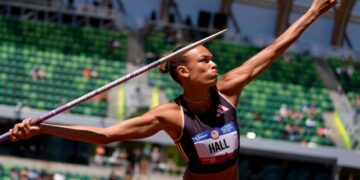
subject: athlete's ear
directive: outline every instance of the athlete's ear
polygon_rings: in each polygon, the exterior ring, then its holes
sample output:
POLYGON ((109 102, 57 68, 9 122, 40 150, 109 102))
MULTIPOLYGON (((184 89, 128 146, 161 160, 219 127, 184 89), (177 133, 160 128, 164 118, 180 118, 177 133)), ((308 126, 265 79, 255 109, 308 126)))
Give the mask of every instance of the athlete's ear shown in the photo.
POLYGON ((181 77, 188 78, 190 77, 190 74, 188 68, 185 66, 177 66, 176 68, 178 73, 181 77))

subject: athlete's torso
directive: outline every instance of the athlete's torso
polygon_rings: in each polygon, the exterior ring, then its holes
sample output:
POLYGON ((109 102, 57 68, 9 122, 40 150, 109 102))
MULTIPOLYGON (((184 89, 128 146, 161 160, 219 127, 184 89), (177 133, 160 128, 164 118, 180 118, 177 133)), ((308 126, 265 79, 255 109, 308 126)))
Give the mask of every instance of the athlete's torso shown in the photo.
POLYGON ((179 139, 175 142, 179 150, 184 157, 188 164, 188 168, 187 171, 191 174, 200 174, 219 173, 236 165, 239 152, 239 129, 237 121, 236 110, 225 98, 221 96, 217 90, 213 88, 212 93, 213 103, 210 109, 203 113, 199 114, 191 112, 182 96, 179 96, 175 101, 182 108, 184 125, 182 133, 179 139))

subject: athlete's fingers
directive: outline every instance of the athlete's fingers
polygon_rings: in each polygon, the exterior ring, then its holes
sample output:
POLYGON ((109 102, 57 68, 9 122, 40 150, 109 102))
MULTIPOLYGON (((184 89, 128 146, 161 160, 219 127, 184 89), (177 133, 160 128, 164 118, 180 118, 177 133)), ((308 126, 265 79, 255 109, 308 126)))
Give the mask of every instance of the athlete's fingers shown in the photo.
POLYGON ((333 6, 337 4, 339 2, 336 0, 331 0, 330 2, 331 6, 333 6))
POLYGON ((26 135, 30 134, 30 129, 31 131, 30 126, 31 125, 27 122, 25 121, 23 122, 24 126, 24 130, 26 135))
POLYGON ((14 135, 18 133, 18 124, 16 124, 12 130, 13 135, 14 135))
POLYGON ((13 129, 10 129, 9 132, 9 137, 11 141, 15 141, 16 139, 16 138, 13 133, 13 129))

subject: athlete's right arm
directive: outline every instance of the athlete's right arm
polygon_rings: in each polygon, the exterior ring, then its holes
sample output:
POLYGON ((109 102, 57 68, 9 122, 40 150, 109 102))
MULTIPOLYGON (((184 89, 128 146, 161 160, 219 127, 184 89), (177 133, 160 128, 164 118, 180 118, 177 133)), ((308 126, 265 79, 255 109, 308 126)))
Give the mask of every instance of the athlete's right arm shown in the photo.
POLYGON ((129 119, 118 123, 114 125, 107 128, 102 128, 87 126, 69 126, 55 125, 45 124, 30 126, 30 119, 25 119, 22 123, 16 124, 13 128, 9 130, 10 140, 14 141, 19 140, 27 139, 35 135, 40 134, 47 134, 61 137, 74 140, 82 141, 90 143, 99 144, 103 144, 110 143, 116 141, 120 141, 132 139, 138 139, 148 137, 156 133, 161 130, 166 130, 165 124, 160 122, 162 116, 160 113, 165 111, 161 111, 154 109, 141 116, 129 119))

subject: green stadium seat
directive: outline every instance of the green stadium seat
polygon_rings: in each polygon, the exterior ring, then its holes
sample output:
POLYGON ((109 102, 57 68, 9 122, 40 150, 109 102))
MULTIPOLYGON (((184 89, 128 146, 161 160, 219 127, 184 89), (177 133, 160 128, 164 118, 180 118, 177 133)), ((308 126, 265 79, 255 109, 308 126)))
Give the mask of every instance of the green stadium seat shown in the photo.
MULTIPOLYGON (((6 90, 0 92, 0 104, 16 105, 19 100, 33 108, 46 109, 56 108, 62 99, 71 100, 80 96, 110 81, 114 80, 114 75, 121 76, 126 74, 126 65, 125 61, 126 55, 126 47, 122 46, 113 53, 106 53, 106 44, 111 40, 118 40, 124 45, 127 37, 118 32, 104 31, 99 31, 87 28, 76 27, 32 21, 25 21, 0 17, 0 31, 2 35, 0 37, 0 61, 3 73, 0 74, 0 85, 6 84, 6 90), (89 83, 85 80, 78 82, 77 79, 82 77, 82 71, 83 65, 98 68, 100 76, 96 79, 97 83, 89 83), (45 79, 39 80, 32 80, 29 76, 31 69, 43 67, 47 73, 45 79), (22 98, 11 98, 13 93, 16 89, 20 89, 22 98), (100 63, 93 61, 100 58, 100 63), (121 66, 122 70, 118 71, 121 66)), ((91 110, 87 109, 77 112, 81 114, 106 116, 106 103, 98 110, 91 110)))

